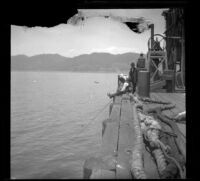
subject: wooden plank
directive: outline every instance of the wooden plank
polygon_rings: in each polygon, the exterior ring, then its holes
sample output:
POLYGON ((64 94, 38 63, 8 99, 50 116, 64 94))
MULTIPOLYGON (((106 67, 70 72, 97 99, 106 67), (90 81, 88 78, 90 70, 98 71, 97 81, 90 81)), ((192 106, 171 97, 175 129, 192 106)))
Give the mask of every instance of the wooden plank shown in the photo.
MULTIPOLYGON (((181 100, 182 102, 181 106, 180 104, 179 106, 181 110, 181 111, 185 111, 186 110, 185 107, 186 109, 185 104, 185 100, 186 102, 185 97, 185 93, 176 93, 175 95, 177 98, 177 100, 181 100)), ((177 123, 177 125, 179 129, 183 134, 185 137, 186 135, 186 124, 177 123)), ((172 98, 174 96, 173 94, 172 98)))
MULTIPOLYGON (((160 96, 156 93, 152 93, 152 98, 154 98, 154 99, 159 101, 163 101, 161 96, 160 96)), ((162 112, 163 114, 167 116, 171 116, 175 114, 170 110, 166 110, 162 112)), ((170 127, 171 126, 169 126, 165 124, 166 125, 161 125, 164 126, 166 130, 170 132, 171 131, 172 131, 170 127)), ((155 107, 159 106, 160 105, 155 105, 157 106, 154 106, 155 107)), ((153 105, 152 107, 150 108, 153 108, 153 105)), ((160 124, 161 124, 161 123, 159 120, 160 124)))
POLYGON ((122 98, 122 96, 117 96, 115 97, 113 102, 116 104, 121 104, 122 98))
POLYGON ((169 93, 170 98, 177 102, 178 104, 182 104, 186 102, 185 101, 183 98, 179 97, 180 96, 176 93, 169 93))
MULTIPOLYGON (((186 99, 185 98, 185 93, 176 93, 175 95, 174 93, 172 97, 176 96, 176 99, 182 101, 182 104, 179 105, 179 107, 181 111, 185 111, 186 110, 185 103, 186 99)), ((186 135, 186 124, 177 123, 177 125, 179 129, 183 134, 185 137, 186 135)))
POLYGON ((119 98, 118 100, 117 98, 118 104, 114 104, 116 103, 114 102, 110 117, 110 119, 106 120, 103 122, 102 141, 102 151, 101 149, 102 155, 114 154, 115 151, 116 153, 118 141, 118 133, 120 117, 121 104, 120 103, 121 98, 119 98))
POLYGON ((177 97, 179 96, 173 93, 169 93, 165 95, 164 96, 168 99, 172 101, 170 102, 172 102, 178 106, 179 106, 179 105, 184 103, 184 100, 181 100, 177 97))
POLYGON ((102 155, 107 155, 109 154, 114 155, 117 149, 118 139, 118 133, 119 125, 119 121, 115 120, 114 122, 112 119, 110 119, 106 120, 103 124, 104 124, 104 128, 105 130, 103 131, 102 142, 102 147, 101 149, 102 155))
MULTIPOLYGON (((171 102, 173 104, 178 104, 174 101, 176 100, 171 99, 169 93, 157 93, 157 96, 158 94, 161 98, 162 96, 162 100, 167 102, 171 102)), ((177 106, 175 107, 176 108, 169 110, 173 112, 172 116, 173 115, 174 115, 180 112, 179 108, 177 106)))
POLYGON ((175 95, 174 93, 170 95, 171 98, 175 100, 176 100, 177 104, 177 105, 181 111, 184 111, 185 109, 185 97, 180 97, 179 94, 176 93, 175 95))
MULTIPOLYGON (((102 126, 102 143, 100 155, 100 162, 102 159, 102 161, 109 169, 109 165, 112 169, 113 165, 113 160, 116 160, 117 147, 118 141, 118 134, 120 117, 121 103, 121 97, 116 97, 113 103, 112 112, 111 110, 110 118, 106 120, 103 121, 102 126)), ((91 179, 114 179, 116 174, 115 171, 112 171, 109 170, 101 167, 101 165, 97 168, 93 168, 92 171, 91 179)), ((115 170, 116 164, 115 162, 114 165, 114 170, 115 170)))
POLYGON ((121 106, 121 102, 122 98, 121 96, 117 96, 117 98, 116 96, 113 103, 113 107, 110 115, 110 119, 115 120, 119 120, 119 115, 121 106))
POLYGON ((185 93, 174 93, 175 95, 179 97, 179 99, 185 99, 185 93))
POLYGON ((173 93, 173 96, 174 94, 177 98, 177 99, 185 102, 185 93, 173 93))
MULTIPOLYGON (((167 100, 163 100, 162 96, 161 96, 157 93, 152 93, 152 98, 153 96, 155 100, 161 101, 165 101, 167 100)), ((174 113, 170 110, 166 110, 162 112, 164 113, 163 114, 167 116, 172 116, 174 113)), ((150 106, 153 108, 153 107, 157 107, 160 105, 158 104, 155 105, 154 103, 154 106, 150 106)))
POLYGON ((177 123, 177 125, 179 129, 183 134, 185 137, 186 135, 186 124, 183 124, 177 123))
POLYGON ((166 95, 166 98, 169 100, 173 101, 174 104, 176 104, 176 107, 177 108, 173 110, 176 114, 185 110, 185 106, 184 105, 182 101, 181 103, 178 99, 177 101, 177 97, 173 95, 173 93, 166 95), (175 112, 176 109, 179 110, 175 112))
MULTIPOLYGON (((173 93, 166 93, 168 94, 164 95, 164 99, 166 99, 166 101, 170 101, 175 104, 176 104, 177 108, 173 109, 172 108, 173 114, 171 115, 166 115, 168 116, 172 116, 172 117, 180 112, 184 111, 186 109, 182 108, 181 110, 180 105, 179 103, 178 105, 177 99, 176 101, 175 96, 179 95, 177 94, 174 96, 173 97, 171 96, 175 94, 173 93)), ((186 125, 182 124, 178 124, 177 122, 177 125, 180 131, 185 135, 186 135, 186 125)), ((165 114, 166 111, 162 112, 165 114)))
POLYGON ((186 93, 178 93, 180 98, 184 99, 182 98, 186 99, 185 95, 186 97, 186 93))
POLYGON ((119 179, 130 179, 132 178, 130 170, 130 164, 131 154, 128 153, 127 150, 132 148, 134 146, 135 134, 133 128, 133 122, 132 124, 133 116, 133 112, 131 104, 129 100, 122 100, 121 115, 120 126, 119 133, 118 152, 118 156, 117 161, 119 165, 120 166, 116 168, 116 178, 119 179))
POLYGON ((169 99, 169 94, 171 93, 157 93, 156 95, 160 97, 161 101, 170 102, 173 104, 175 104, 174 100, 169 99))
MULTIPOLYGON (((165 95, 161 93, 151 93, 151 98, 157 100, 169 101, 171 102, 171 98, 170 100, 165 97, 169 96, 174 95, 174 93, 166 93, 165 95)), ((164 115, 172 117, 173 116, 179 112, 181 111, 180 107, 179 105, 175 104, 178 106, 179 106, 179 107, 178 111, 176 108, 176 111, 172 110, 171 112, 171 110, 167 110, 163 111, 163 113, 164 115)), ((177 124, 177 125, 182 133, 185 135, 186 135, 186 125, 182 124, 177 124)), ((167 131, 171 131, 171 128, 169 126, 165 125, 165 128, 167 131)), ((176 93, 175 96, 179 96, 181 97, 181 100, 185 95, 183 94, 180 96, 180 93, 176 93)), ((148 106, 152 108, 155 107, 157 107, 152 104, 148 106)), ((182 110, 186 110, 184 109, 182 108, 182 110)), ((174 103, 174 100, 173 101, 172 103, 174 103)), ((176 100, 175 102, 176 104, 176 100)))
POLYGON ((160 81, 150 84, 150 91, 155 91, 157 89, 162 89, 163 86, 166 85, 166 81, 164 80, 165 81, 160 81))

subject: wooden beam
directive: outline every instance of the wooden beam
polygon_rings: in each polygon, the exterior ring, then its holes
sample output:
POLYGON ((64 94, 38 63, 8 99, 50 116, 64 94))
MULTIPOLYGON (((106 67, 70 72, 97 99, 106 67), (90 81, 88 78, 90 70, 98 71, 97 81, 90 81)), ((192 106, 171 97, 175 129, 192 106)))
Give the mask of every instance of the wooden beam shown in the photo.
MULTIPOLYGON (((117 96, 114 101, 110 116, 110 118, 106 120, 102 123, 103 125, 102 143, 101 156, 103 157, 107 155, 109 155, 113 156, 113 159, 116 159, 117 155, 118 138, 119 124, 120 120, 121 102, 121 96, 117 96)), ((101 178, 105 178, 105 175, 101 172, 102 173, 101 178)), ((115 178, 115 172, 113 172, 112 177, 115 178)), ((111 173, 109 173, 109 178, 111 177, 111 173)))
POLYGON ((121 117, 119 131, 118 153, 118 156, 117 161, 119 166, 116 169, 116 178, 119 179, 128 179, 132 178, 131 175, 130 169, 130 165, 129 161, 131 157, 131 156, 126 150, 130 149, 133 147, 134 143, 134 141, 133 141, 135 137, 134 132, 131 126, 133 117, 132 114, 133 113, 132 110, 130 102, 131 101, 127 99, 126 95, 123 95, 123 97, 121 109, 121 117))
POLYGON ((92 157, 86 160, 84 164, 84 178, 97 179, 115 179, 116 171, 116 164, 118 140, 118 134, 120 117, 121 103, 121 98, 120 96, 115 98, 113 104, 111 112, 109 119, 104 120, 102 123, 102 144, 99 157, 92 157))
POLYGON ((164 80, 156 82, 150 84, 150 91, 154 91, 158 89, 162 89, 165 84, 166 86, 166 81, 164 80))

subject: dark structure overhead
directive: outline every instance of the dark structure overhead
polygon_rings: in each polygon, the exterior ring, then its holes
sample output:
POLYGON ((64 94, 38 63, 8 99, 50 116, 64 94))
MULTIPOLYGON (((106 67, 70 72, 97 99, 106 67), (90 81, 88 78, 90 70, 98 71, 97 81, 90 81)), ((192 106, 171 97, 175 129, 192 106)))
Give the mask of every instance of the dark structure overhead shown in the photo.
MULTIPOLYGON (((75 1, 65 1, 65 3, 57 2, 51 3, 50 1, 42 4, 42 0, 39 4, 33 3, 29 3, 29 4, 17 2, 12 2, 12 8, 8 7, 5 9, 8 9, 8 17, 2 18, 5 23, 8 24, 24 26, 32 27, 37 26, 50 27, 55 26, 61 23, 66 23, 68 19, 77 13, 77 9, 126 9, 149 8, 165 8, 174 7, 185 6, 187 1, 168 1, 164 1, 156 0, 152 1, 142 0, 139 1, 129 0, 77 0, 75 1), (9 19, 9 23, 5 22, 9 19)), ((5 16, 4 12, 1 17, 5 16)), ((2 6, 3 10, 5 8, 2 6)))
POLYGON ((138 28, 139 23, 126 22, 125 24, 133 31, 137 33, 141 33, 138 28))
POLYGON ((65 4, 55 3, 49 2, 45 4, 41 3, 34 3, 26 4, 18 2, 13 4, 12 4, 14 8, 8 12, 10 13, 6 20, 9 20, 9 24, 15 25, 32 27, 36 26, 49 27, 55 26, 61 23, 67 23, 67 20, 72 16, 78 12, 75 3, 67 4, 66 2, 65 4))
POLYGON ((172 7, 176 7, 184 5, 186 1, 180 0, 167 0, 169 1, 162 0, 164 1, 156 0, 151 1, 149 0, 77 0, 77 7, 80 8, 84 8, 91 9, 96 8, 94 9, 108 8, 112 9, 117 8, 121 9, 142 8, 161 8, 172 7))

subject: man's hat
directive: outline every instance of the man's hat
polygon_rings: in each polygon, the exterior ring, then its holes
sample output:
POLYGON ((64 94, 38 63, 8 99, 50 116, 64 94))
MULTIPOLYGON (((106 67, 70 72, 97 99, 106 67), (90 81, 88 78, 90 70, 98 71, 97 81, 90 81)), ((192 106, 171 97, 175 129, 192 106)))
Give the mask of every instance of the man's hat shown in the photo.
POLYGON ((132 61, 131 66, 135 66, 135 63, 133 62, 132 61))

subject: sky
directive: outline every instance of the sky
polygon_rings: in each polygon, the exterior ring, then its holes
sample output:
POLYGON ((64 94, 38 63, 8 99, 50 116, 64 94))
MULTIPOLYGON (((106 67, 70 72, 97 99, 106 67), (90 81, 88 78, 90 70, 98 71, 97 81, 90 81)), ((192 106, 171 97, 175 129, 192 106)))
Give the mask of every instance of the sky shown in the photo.
POLYGON ((163 34, 165 30, 165 21, 163 16, 161 15, 164 9, 114 9, 110 10, 106 9, 107 10, 80 10, 85 16, 89 16, 91 18, 88 18, 82 22, 76 25, 71 24, 67 23, 67 17, 66 19, 66 23, 60 24, 56 26, 50 28, 46 27, 34 27, 30 28, 22 26, 11 25, 11 55, 16 55, 23 54, 29 56, 40 54, 59 54, 66 57, 72 57, 77 56, 83 54, 89 54, 95 52, 106 52, 114 54, 119 54, 128 52, 143 53, 147 53, 148 46, 147 45, 148 40, 150 37, 150 29, 140 34, 136 33, 132 31, 124 24, 118 21, 108 18, 99 17, 98 15, 109 15, 125 17, 132 17, 136 18, 143 17, 148 20, 154 23, 154 33, 163 34))

